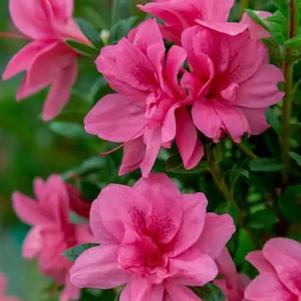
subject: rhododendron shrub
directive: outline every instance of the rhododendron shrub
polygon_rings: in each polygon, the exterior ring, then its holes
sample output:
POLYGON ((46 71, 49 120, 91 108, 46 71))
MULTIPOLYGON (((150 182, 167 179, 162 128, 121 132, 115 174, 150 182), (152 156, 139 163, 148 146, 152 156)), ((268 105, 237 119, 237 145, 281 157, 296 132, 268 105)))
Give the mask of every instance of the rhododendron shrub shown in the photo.
MULTIPOLYGON (((2 0, 0 7, 10 18, 10 23, 0 29, 0 65, 3 81, 0 88, 0 138, 8 138, 0 149, 0 181, 1 185, 0 216, 1 223, 0 250, 0 270, 14 276, 8 291, 26 301, 95 301, 301 301, 300 251, 301 230, 301 153, 300 124, 301 0, 218 0, 25 0, 2 0), (16 104, 12 99, 22 100, 29 97, 33 100, 16 104), (46 94, 41 118, 37 117, 46 94), (22 72, 19 79, 6 81, 22 72), (11 203, 2 202, 9 194, 11 203), (10 229, 15 221, 19 221, 17 228, 10 229), (27 271, 30 264, 38 268, 27 271)), ((0 301, 15 301, 15 297, 6 297, 4 277, 0 276, 0 301)))

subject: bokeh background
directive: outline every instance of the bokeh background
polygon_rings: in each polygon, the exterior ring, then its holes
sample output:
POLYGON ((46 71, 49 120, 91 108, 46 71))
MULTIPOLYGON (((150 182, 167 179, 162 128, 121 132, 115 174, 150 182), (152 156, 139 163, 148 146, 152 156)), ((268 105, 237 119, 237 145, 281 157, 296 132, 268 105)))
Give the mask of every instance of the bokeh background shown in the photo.
MULTIPOLYGON (((21 246, 28 227, 16 219, 11 207, 11 193, 16 190, 32 195, 32 181, 37 176, 45 178, 52 173, 66 174, 84 161, 96 155, 105 149, 111 148, 109 144, 105 145, 98 140, 85 134, 80 124, 82 118, 99 96, 106 88, 102 79, 88 59, 82 59, 80 63, 82 74, 74 87, 70 103, 56 122, 49 124, 43 123, 40 116, 43 101, 47 91, 43 91, 17 104, 15 98, 16 89, 23 75, 6 82, 0 81, 0 271, 7 273, 9 280, 9 292, 20 297, 21 301, 43 301, 43 291, 49 284, 49 280, 38 273, 36 261, 24 261, 21 257, 21 246)), ((75 16, 87 18, 98 29, 110 29, 118 19, 126 17, 130 14, 138 14, 133 0, 133 11, 121 10, 117 16, 114 10, 114 0, 75 0, 75 16)), ((117 168, 121 153, 119 152, 100 162, 101 170, 97 176, 103 184, 115 181, 130 181, 137 177, 137 173, 128 178, 118 179, 117 174, 117 168)), ((1 74, 10 57, 24 45, 24 40, 6 39, 0 37, 0 72, 1 74)), ((271 3, 267 0, 242 0, 236 2, 232 15, 233 20, 239 18, 245 7, 260 9, 269 8, 271 3)), ((0 32, 15 32, 16 30, 10 20, 8 10, 8 0, 0 0, 0 32)), ((200 189, 205 190, 209 187, 201 187, 201 180, 196 176, 182 174, 181 179, 181 185, 190 189, 200 189)), ((84 187, 92 199, 96 187, 91 185, 91 180, 86 182, 84 187)), ((164 151, 161 155, 162 163, 166 158, 164 151)), ((160 161, 156 168, 160 171, 160 161)), ((219 192, 209 192, 209 196, 219 192)))

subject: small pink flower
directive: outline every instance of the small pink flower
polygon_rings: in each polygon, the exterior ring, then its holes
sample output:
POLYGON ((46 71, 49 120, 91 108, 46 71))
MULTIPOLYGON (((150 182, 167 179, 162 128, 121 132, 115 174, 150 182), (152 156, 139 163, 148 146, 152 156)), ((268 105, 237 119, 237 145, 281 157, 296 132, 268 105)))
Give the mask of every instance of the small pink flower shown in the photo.
POLYGON ((187 51, 188 63, 191 71, 185 74, 181 84, 190 91, 192 108, 191 112, 194 125, 206 136, 217 142, 227 134, 238 144, 244 134, 255 135, 260 134, 268 128, 265 113, 269 107, 282 99, 283 93, 279 91, 277 84, 284 80, 281 70, 268 62, 268 52, 261 42, 251 38, 248 30, 234 36, 201 26, 189 27, 183 34, 182 39, 183 48, 187 51))
POLYGON ((142 178, 132 187, 112 184, 104 188, 92 205, 90 217, 90 225, 96 241, 100 243, 100 246, 91 248, 79 256, 71 270, 71 282, 78 287, 109 289, 126 284, 121 294, 120 301, 143 301, 147 300, 164 301, 195 301, 200 300, 187 286, 202 286, 211 281, 217 276, 218 270, 214 260, 219 256, 235 229, 230 215, 219 215, 211 213, 206 213, 207 201, 203 193, 187 194, 181 194, 174 183, 165 174, 151 174, 147 179, 142 178))
POLYGON ((250 283, 245 292, 245 298, 249 301, 297 301, 301 300, 301 245, 299 242, 285 238, 275 238, 267 242, 261 251, 252 252, 247 256, 247 260, 259 271, 259 275, 250 283))
POLYGON ((6 287, 6 281, 7 283, 6 276, 4 274, 0 273, 0 301, 18 301, 20 300, 16 297, 11 296, 7 296, 5 293, 6 287))
POLYGON ((13 195, 13 203, 14 209, 18 217, 24 222, 32 226, 23 244, 23 256, 28 259, 38 257, 41 271, 47 275, 52 277, 57 282, 65 285, 64 290, 61 295, 60 301, 76 300, 79 296, 79 290, 72 285, 69 280, 69 270, 72 263, 61 255, 64 251, 76 245, 93 241, 87 224, 76 225, 70 222, 70 215, 72 211, 83 217, 87 217, 87 204, 79 198, 79 193, 72 187, 66 185, 58 175, 53 175, 45 182, 39 178, 34 181, 34 189, 36 200, 16 191, 13 195))
POLYGON ((33 41, 28 44, 15 55, 8 64, 3 74, 3 79, 6 80, 25 70, 26 75, 19 88, 17 95, 17 101, 25 98, 50 85, 51 87, 43 109, 43 119, 46 121, 50 120, 57 116, 68 101, 70 94, 71 88, 75 81, 77 76, 77 53, 69 47, 65 45, 64 40, 68 38, 87 43, 86 39, 81 32, 72 18, 73 8, 73 0, 10 0, 9 5, 11 17, 17 28, 27 37, 33 41))
POLYGON ((182 32, 189 27, 196 25, 198 23, 228 34, 233 35, 237 34, 243 31, 247 28, 247 24, 241 23, 227 22, 231 9, 234 4, 234 0, 160 0, 156 0, 145 5, 139 5, 140 9, 159 18, 164 21, 164 25, 161 28, 163 34, 166 38, 174 41, 180 44, 182 32))
POLYGON ((203 147, 198 139, 196 130, 193 125, 191 117, 184 105, 186 96, 185 91, 178 82, 178 77, 181 76, 182 66, 186 58, 186 52, 178 46, 173 46, 166 55, 163 39, 158 26, 154 20, 148 20, 132 31, 127 38, 123 38, 117 45, 110 46, 103 48, 96 62, 98 69, 117 93, 108 95, 101 99, 85 118, 85 128, 87 132, 113 142, 124 142, 124 155, 122 165, 120 169, 120 176, 140 167, 144 176, 148 175, 157 157, 161 147, 170 148, 172 141, 176 140, 184 165, 188 169, 195 167, 203 155, 203 147))
POLYGON ((245 288, 250 281, 246 276, 242 274, 238 274, 234 263, 228 250, 226 248, 222 253, 217 260, 217 262, 219 269, 219 274, 221 275, 221 279, 217 279, 213 282, 223 291, 225 298, 226 296, 226 301, 245 301, 244 296, 244 292, 245 288))

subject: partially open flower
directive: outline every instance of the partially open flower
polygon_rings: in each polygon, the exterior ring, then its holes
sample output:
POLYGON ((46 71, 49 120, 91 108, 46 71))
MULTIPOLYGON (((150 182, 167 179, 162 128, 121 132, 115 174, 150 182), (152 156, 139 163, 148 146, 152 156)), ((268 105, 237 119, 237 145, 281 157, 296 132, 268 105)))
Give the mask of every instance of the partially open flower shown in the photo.
POLYGON ((297 301, 301 300, 301 245, 299 242, 285 238, 274 238, 267 242, 261 251, 252 252, 247 256, 247 260, 259 271, 259 275, 250 283, 245 292, 245 298, 249 301, 297 301))

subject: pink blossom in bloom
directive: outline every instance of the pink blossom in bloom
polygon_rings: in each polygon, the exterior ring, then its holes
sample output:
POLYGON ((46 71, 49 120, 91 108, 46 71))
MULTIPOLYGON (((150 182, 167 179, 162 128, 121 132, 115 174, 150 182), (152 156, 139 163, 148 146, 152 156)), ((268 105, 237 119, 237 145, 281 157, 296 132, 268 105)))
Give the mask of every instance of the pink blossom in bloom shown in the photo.
POLYGON ((268 62, 268 53, 263 44, 255 39, 251 39, 249 29, 233 36, 200 26, 193 26, 184 31, 182 38, 182 44, 187 53, 188 61, 191 71, 185 74, 181 84, 190 91, 192 108, 191 112, 194 124, 204 135, 217 142, 227 134, 238 144, 244 134, 255 135, 260 134, 269 128, 264 114, 268 108, 282 99, 283 93, 279 91, 277 84, 284 80, 281 70, 268 62))
POLYGON ((61 254, 66 250, 76 245, 92 241, 92 237, 87 223, 78 225, 71 223, 70 218, 71 212, 75 212, 80 216, 86 217, 88 211, 87 204, 79 198, 79 192, 74 188, 65 184, 58 175, 53 175, 46 181, 35 179, 34 186, 35 200, 21 193, 17 192, 13 193, 13 203, 14 209, 18 217, 24 222, 32 226, 23 244, 23 256, 28 259, 38 257, 41 271, 45 274, 51 277, 57 282, 65 285, 59 301, 77 300, 79 296, 79 290, 70 283, 69 276, 69 270, 72 264, 61 254))
POLYGON ((15 297, 11 296, 7 296, 5 293, 6 287, 6 276, 4 274, 0 273, 0 301, 19 301, 19 299, 15 297))
POLYGON ((264 246, 262 251, 258 251, 252 252, 247 256, 247 260, 259 271, 259 275, 250 283, 245 292, 245 298, 249 301, 301 301, 301 244, 293 240, 285 238, 275 238, 268 241, 264 246))
POLYGON ((32 41, 28 44, 15 55, 8 64, 3 74, 3 79, 6 80, 23 71, 27 72, 17 92, 17 100, 23 99, 46 87, 51 86, 44 106, 43 113, 43 119, 46 121, 50 120, 57 116, 68 101, 70 94, 71 88, 75 81, 77 76, 77 53, 69 47, 65 45, 64 40, 68 38, 85 43, 89 43, 81 32, 72 18, 73 8, 73 0, 9 0, 10 13, 14 23, 21 32, 32 41))
POLYGON ((104 188, 92 205, 90 217, 90 225, 95 239, 101 245, 89 249, 79 256, 71 270, 71 280, 74 285, 81 287, 108 289, 125 285, 120 297, 120 301, 196 301, 200 300, 188 286, 202 286, 211 281, 217 276, 218 270, 214 260, 219 256, 235 229, 230 215, 219 215, 211 213, 206 213, 207 201, 203 193, 181 194, 174 183, 165 174, 152 174, 147 178, 142 178, 132 187, 122 185, 112 184, 104 188))
POLYGON ((242 274, 238 274, 234 263, 228 250, 226 248, 218 258, 217 262, 219 269, 219 273, 221 277, 220 279, 216 279, 214 282, 222 291, 226 297, 226 301, 245 301, 244 296, 244 292, 245 288, 250 281, 246 276, 242 274))
POLYGON ((181 35, 184 30, 199 23, 203 25, 231 35, 235 35, 243 31, 247 28, 247 24, 243 23, 227 22, 231 9, 234 4, 234 0, 156 0, 145 5, 139 5, 140 9, 159 18, 164 21, 164 25, 161 28, 163 36, 180 44, 181 39, 181 35))
POLYGON ((196 130, 193 125, 191 117, 185 105, 186 92, 180 86, 178 79, 182 72, 182 65, 186 58, 186 53, 180 46, 174 46, 166 53, 163 39, 158 26, 154 20, 148 20, 130 32, 128 37, 123 39, 116 45, 103 48, 96 62, 98 69, 117 93, 108 95, 98 102, 85 118, 85 128, 88 133, 96 135, 103 139, 119 143, 124 143, 124 153, 123 160, 120 170, 120 176, 140 167, 144 176, 148 175, 157 157, 161 147, 169 148, 175 139, 186 170, 195 167, 203 155, 203 147, 198 139, 196 130))

